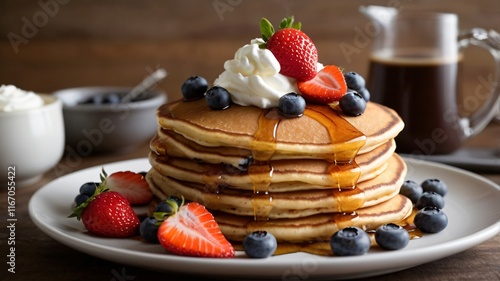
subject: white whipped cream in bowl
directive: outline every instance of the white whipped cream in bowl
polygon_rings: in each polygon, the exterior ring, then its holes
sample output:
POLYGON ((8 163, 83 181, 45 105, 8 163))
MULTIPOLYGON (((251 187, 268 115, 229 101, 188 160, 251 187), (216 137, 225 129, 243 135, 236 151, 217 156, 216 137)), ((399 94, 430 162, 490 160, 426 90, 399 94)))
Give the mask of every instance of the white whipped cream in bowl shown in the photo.
POLYGON ((256 106, 262 108, 268 108, 277 107, 279 98, 284 95, 291 92, 298 92, 296 80, 290 77, 280 74, 280 65, 270 50, 266 49, 262 49, 258 46, 265 42, 261 39, 253 39, 250 44, 245 45, 236 52, 234 58, 225 62, 224 67, 225 71, 214 81, 214 85, 223 87, 230 92, 232 100, 235 103, 244 106, 256 106))
MULTIPOLYGON (((23 90, 11 85, 2 85, 0 89, 0 132, 2 136, 0 140, 0 170, 9 171, 9 186, 14 184, 18 187, 33 184, 42 177, 44 173, 56 166, 64 153, 64 125, 62 113, 62 102, 53 96, 49 95, 40 95, 33 92, 23 90)), ((6 186, 5 178, 1 178, 0 184, 6 186)))
POLYGON ((44 104, 44 100, 38 95, 33 92, 20 89, 13 85, 0 85, 0 112, 10 112, 22 110, 26 110, 38 108, 42 107, 44 104))

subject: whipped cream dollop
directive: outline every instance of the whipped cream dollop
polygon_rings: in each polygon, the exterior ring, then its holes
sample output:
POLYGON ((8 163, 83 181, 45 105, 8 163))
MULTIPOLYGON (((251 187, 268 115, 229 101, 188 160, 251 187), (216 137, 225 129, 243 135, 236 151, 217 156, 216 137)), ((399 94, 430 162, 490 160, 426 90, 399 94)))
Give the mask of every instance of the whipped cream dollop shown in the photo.
POLYGON ((252 105, 262 108, 268 108, 277 107, 279 98, 287 93, 294 92, 298 93, 296 79, 280 74, 280 64, 270 50, 258 48, 260 44, 265 42, 261 39, 253 39, 250 44, 245 45, 237 50, 233 59, 229 60, 224 63, 224 67, 225 71, 214 81, 214 85, 220 86, 226 88, 230 93, 233 102, 243 106, 248 106, 252 105))
POLYGON ((39 108, 43 106, 44 102, 42 98, 38 95, 33 92, 29 91, 25 91, 16 87, 12 85, 0 85, 0 112, 8 112, 24 110, 39 108))

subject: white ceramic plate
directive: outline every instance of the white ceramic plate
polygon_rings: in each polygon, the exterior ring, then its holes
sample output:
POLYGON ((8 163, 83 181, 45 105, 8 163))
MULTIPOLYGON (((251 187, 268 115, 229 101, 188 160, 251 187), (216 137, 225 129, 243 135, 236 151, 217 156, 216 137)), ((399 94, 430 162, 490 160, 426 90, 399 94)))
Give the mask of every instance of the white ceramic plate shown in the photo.
POLYGON ((500 230, 500 189, 498 185, 481 177, 463 170, 435 163, 405 159, 409 167, 408 178, 420 182, 428 178, 438 178, 448 183, 449 189, 444 210, 449 218, 449 226, 443 231, 436 234, 429 234, 420 239, 412 240, 406 248, 398 251, 386 251, 371 249, 367 255, 352 257, 329 257, 300 253, 289 254, 263 259, 249 259, 241 252, 237 252, 237 257, 232 259, 192 258, 168 254, 162 247, 131 239, 118 239, 100 238, 90 235, 79 221, 67 218, 71 211, 72 202, 81 184, 88 181, 98 180, 102 166, 109 173, 121 170, 144 171, 150 168, 147 159, 136 159, 85 169, 57 179, 38 190, 30 200, 29 211, 33 222, 45 233, 59 242, 82 252, 104 259, 120 263, 162 271, 170 271, 207 276, 233 279, 242 278, 278 278, 284 280, 301 280, 313 278, 355 278, 378 275, 401 270, 439 259, 466 250, 495 236, 500 230))

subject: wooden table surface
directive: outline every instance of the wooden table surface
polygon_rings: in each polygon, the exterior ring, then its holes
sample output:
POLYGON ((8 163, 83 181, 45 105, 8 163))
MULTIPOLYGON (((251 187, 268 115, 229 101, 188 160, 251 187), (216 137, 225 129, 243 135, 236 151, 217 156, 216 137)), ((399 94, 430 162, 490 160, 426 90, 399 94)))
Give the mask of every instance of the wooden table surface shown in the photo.
MULTIPOLYGON (((366 75, 368 57, 371 49, 363 37, 363 30, 368 27, 369 20, 358 12, 359 5, 375 4, 379 5, 396 4, 405 9, 414 6, 430 8, 459 14, 462 28, 478 27, 500 30, 498 18, 500 7, 498 0, 454 1, 455 0, 427 1, 422 6, 420 1, 384 1, 380 0, 332 1, 198 1, 194 0, 176 1, 119 1, 59 1, 0 1, 0 84, 14 84, 23 89, 49 93, 56 90, 70 87, 98 85, 133 86, 158 66, 166 69, 170 73, 160 87, 168 93, 171 100, 179 97, 180 84, 190 75, 201 75, 211 82, 220 74, 223 62, 234 55, 235 50, 259 35, 257 22, 265 15, 275 23, 283 17, 293 14, 304 23, 304 29, 314 40, 320 54, 320 61, 327 64, 333 63, 366 75), (51 15, 46 23, 37 27, 35 32, 17 46, 9 41, 8 34, 25 35, 27 22, 44 20, 41 5, 53 5, 59 2, 57 15, 51 15), (222 17, 216 13, 215 4, 230 3, 222 17), (346 55, 340 49, 341 44, 350 44, 354 53, 346 55)), ((174 273, 163 273, 104 260, 79 252, 52 239, 37 228, 31 220, 28 211, 29 200, 36 191, 56 178, 54 171, 48 171, 40 181, 32 185, 16 188, 16 263, 15 274, 7 272, 8 234, 7 228, 7 189, 0 187, 0 217, 2 221, 0 233, 0 245, 1 265, 0 280, 135 280, 187 280, 186 276, 174 273)), ((500 234, 493 238, 461 253, 402 271, 365 280, 500 280, 500 234)), ((100 155, 84 157, 74 171, 118 161, 146 157, 148 152, 148 143, 134 151, 119 155, 100 155)), ((477 77, 488 77, 491 71, 484 62, 490 62, 489 54, 472 53, 476 56, 469 56, 470 69, 464 92, 473 92, 479 83, 477 77)), ((465 146, 500 149, 500 123, 492 122, 484 132, 467 142, 465 146)), ((474 171, 500 185, 500 171, 492 172, 474 171)))
MULTIPOLYGON (((186 276, 173 273, 166 274, 132 266, 107 261, 79 252, 52 239, 37 228, 30 219, 28 211, 28 203, 32 195, 41 187, 55 179, 54 171, 46 173, 42 180, 30 186, 18 187, 15 194, 17 223, 15 231, 16 247, 16 274, 6 273, 5 263, 7 250, 6 243, 7 234, 4 226, 1 232, 3 264, 2 280, 88 280, 91 276, 91 280, 161 280, 158 278, 170 278, 164 280, 185 280, 186 276)), ((477 246, 458 254, 402 271, 368 279, 370 280, 500 280, 500 235, 497 236, 477 246)), ((131 153, 119 155, 101 155, 85 157, 80 166, 76 167, 75 171, 88 167, 97 166, 116 161, 146 157, 149 148, 145 143, 142 147, 131 153)), ((500 123, 492 123, 484 132, 466 144, 470 147, 498 146, 498 137, 500 133, 500 123)), ((1 211, 2 221, 6 223, 6 190, 2 189, 1 211)), ((480 174, 500 185, 500 173, 480 174)))

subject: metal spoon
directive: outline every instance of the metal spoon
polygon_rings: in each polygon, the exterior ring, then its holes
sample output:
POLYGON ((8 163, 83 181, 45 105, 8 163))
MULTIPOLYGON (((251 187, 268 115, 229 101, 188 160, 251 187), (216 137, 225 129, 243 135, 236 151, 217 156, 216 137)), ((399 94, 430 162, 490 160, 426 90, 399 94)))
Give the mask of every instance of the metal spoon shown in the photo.
POLYGON ((165 69, 161 68, 155 71, 142 80, 142 81, 123 97, 121 101, 122 103, 126 103, 132 100, 144 92, 148 90, 152 87, 157 84, 166 77, 168 73, 165 69))

